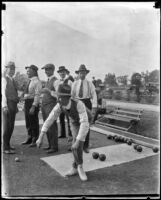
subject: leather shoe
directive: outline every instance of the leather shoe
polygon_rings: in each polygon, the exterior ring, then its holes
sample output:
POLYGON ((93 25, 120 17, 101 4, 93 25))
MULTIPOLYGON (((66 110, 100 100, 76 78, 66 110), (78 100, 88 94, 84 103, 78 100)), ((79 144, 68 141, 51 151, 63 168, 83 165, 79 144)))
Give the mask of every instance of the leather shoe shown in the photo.
POLYGON ((43 150, 49 150, 51 148, 49 147, 44 147, 43 150))
POLYGON ((78 174, 78 172, 76 168, 72 167, 65 175, 66 177, 70 176, 74 176, 74 175, 78 174))
POLYGON ((53 153, 58 152, 58 149, 50 149, 46 152, 49 154, 53 153))
POLYGON ((33 142, 28 146, 31 147, 36 147, 36 143, 34 142, 33 142))
POLYGON ((22 145, 31 144, 32 142, 32 138, 28 138, 27 140, 21 143, 22 145))
POLYGON ((11 146, 10 145, 10 150, 15 150, 15 147, 11 146))
POLYGON ((66 136, 60 136, 57 138, 66 138, 66 136))
POLYGON ((6 154, 15 154, 15 151, 11 150, 4 150, 3 152, 6 154))
POLYGON ((87 181, 88 179, 84 170, 82 166, 83 165, 78 165, 78 168, 77 168, 79 176, 82 181, 87 181))
POLYGON ((85 153, 89 153, 89 149, 88 148, 84 148, 83 150, 85 153))
POLYGON ((68 151, 72 151, 70 146, 68 149, 68 151))
POLYGON ((74 139, 70 136, 69 136, 67 141, 70 142, 74 139))

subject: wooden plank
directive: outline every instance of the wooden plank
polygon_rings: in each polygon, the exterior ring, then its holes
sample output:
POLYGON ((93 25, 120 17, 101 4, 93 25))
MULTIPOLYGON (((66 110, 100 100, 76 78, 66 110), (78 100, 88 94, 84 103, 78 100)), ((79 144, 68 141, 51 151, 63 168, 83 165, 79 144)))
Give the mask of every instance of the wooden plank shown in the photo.
POLYGON ((104 117, 111 119, 119 120, 120 121, 131 122, 132 119, 126 118, 124 117, 120 117, 116 115, 116 116, 111 114, 109 115, 104 115, 104 117))
POLYGON ((126 128, 114 125, 107 123, 105 123, 97 121, 95 123, 100 125, 103 126, 107 126, 119 129, 126 131, 130 128, 126 128))
POLYGON ((141 113, 145 110, 141 109, 137 109, 139 108, 133 109, 135 108, 129 108, 123 107, 115 106, 116 109, 121 110, 126 110, 128 111, 139 112, 141 113))
POLYGON ((131 116, 123 115, 112 113, 111 115, 120 117, 125 118, 132 119, 129 121, 133 120, 140 121, 140 118, 139 117, 135 117, 131 116))
POLYGON ((142 115, 142 113, 138 112, 133 112, 124 110, 120 109, 122 110, 118 109, 113 112, 123 113, 135 115, 142 115))

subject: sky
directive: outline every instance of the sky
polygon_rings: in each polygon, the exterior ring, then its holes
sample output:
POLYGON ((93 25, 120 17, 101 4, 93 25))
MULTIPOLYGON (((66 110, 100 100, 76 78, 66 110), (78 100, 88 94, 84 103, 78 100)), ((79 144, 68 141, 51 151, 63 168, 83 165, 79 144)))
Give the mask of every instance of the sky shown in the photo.
POLYGON ((151 17, 155 17, 155 13, 156 9, 152 8, 154 3, 151 2, 141 3, 113 2, 115 3, 109 2, 91 2, 93 3, 85 2, 67 2, 69 3, 63 2, 45 2, 47 3, 41 2, 42 3, 37 2, 31 3, 27 2, 22 4, 27 8, 53 19, 69 26, 75 29, 79 30, 88 34, 96 38, 100 38, 102 39, 106 38, 106 33, 109 32, 109 28, 108 24, 115 23, 121 26, 126 21, 128 21, 128 17, 130 12, 127 8, 131 8, 134 14, 140 13, 138 12, 143 9, 147 11, 151 12, 151 17), (120 14, 120 20, 117 19, 120 14))
MULTIPOLYGON (((59 22, 81 32, 83 32, 93 38, 104 41, 111 36, 112 42, 117 46, 117 39, 122 40, 122 44, 127 45, 131 44, 131 49, 129 49, 129 56, 139 52, 139 57, 142 52, 145 42, 139 43, 137 46, 138 40, 138 36, 143 38, 143 39, 149 35, 152 36, 149 42, 156 44, 156 47, 152 49, 152 54, 150 55, 149 52, 144 52, 145 60, 151 57, 149 66, 145 65, 141 70, 140 67, 143 61, 138 57, 131 59, 131 68, 134 68, 129 70, 129 73, 136 71, 140 72, 141 71, 159 69, 160 64, 159 53, 160 33, 159 35, 160 25, 160 14, 159 9, 153 9, 154 2, 142 2, 137 3, 119 2, 77 2, 23 2, 19 3, 15 2, 5 2, 9 8, 10 5, 16 5, 33 11, 51 19, 59 22), (120 35, 120 38, 116 38, 114 39, 113 35, 117 33, 118 31, 120 35), (140 63, 138 66, 138 69, 135 63, 140 63), (143 34, 143 32, 147 32, 148 34, 143 34), (135 37, 131 39, 131 35, 135 37)), ((117 75, 128 74, 127 67, 121 70, 113 69, 117 75)), ((99 71, 98 74, 102 79, 105 74, 99 71)), ((119 51, 123 51, 122 47, 120 47, 119 51)), ((126 57, 121 60, 117 62, 122 62, 126 57)))

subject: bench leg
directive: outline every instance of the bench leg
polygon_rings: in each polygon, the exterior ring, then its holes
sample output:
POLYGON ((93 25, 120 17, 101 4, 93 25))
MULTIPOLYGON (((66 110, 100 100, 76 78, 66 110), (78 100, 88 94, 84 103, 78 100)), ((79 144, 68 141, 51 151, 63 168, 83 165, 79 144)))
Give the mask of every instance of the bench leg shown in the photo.
POLYGON ((132 121, 131 124, 132 129, 133 127, 134 133, 138 134, 138 122, 136 121, 132 121))

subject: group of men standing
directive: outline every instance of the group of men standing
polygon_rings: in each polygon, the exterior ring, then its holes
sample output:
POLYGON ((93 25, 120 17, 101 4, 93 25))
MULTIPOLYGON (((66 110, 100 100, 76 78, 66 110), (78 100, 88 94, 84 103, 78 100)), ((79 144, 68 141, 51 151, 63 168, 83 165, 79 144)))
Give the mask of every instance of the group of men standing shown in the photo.
MULTIPOLYGON (((55 70, 54 64, 47 64, 41 68, 44 69, 47 76, 47 80, 44 89, 38 76, 38 66, 32 65, 25 67, 29 80, 28 84, 23 92, 24 106, 25 119, 27 132, 27 139, 21 144, 32 147, 36 147, 36 141, 39 136, 39 110, 41 109, 44 123, 57 103, 58 99, 55 93, 58 89, 61 84, 67 84, 71 89, 71 96, 72 98, 81 100, 92 113, 94 117, 97 107, 97 97, 95 87, 92 82, 88 81, 85 76, 89 73, 89 71, 84 64, 80 65, 79 69, 75 72, 79 78, 78 80, 74 80, 72 76, 68 75, 70 74, 69 70, 64 67, 66 66, 60 66, 57 72, 61 78, 57 79, 54 74, 55 70), (42 97, 41 108, 40 107, 40 95, 43 94, 42 97)), ((4 76, 2 78, 2 97, 3 119, 3 152, 7 154, 11 154, 15 153, 15 148, 10 145, 10 141, 14 128, 15 118, 17 111, 17 105, 19 101, 18 93, 19 87, 13 77, 15 73, 15 62, 10 62, 4 67, 6 68, 4 76)), ((54 121, 46 133, 48 142, 48 146, 44 148, 49 153, 53 153, 58 151, 58 130, 57 123, 58 122, 54 121)), ((59 118, 61 130, 59 138, 62 138, 66 137, 65 118, 67 119, 68 129, 68 136, 72 137, 71 129, 68 114, 67 116, 65 112, 61 112, 59 118)), ((89 153, 89 142, 90 130, 89 128, 84 144, 84 152, 89 153)))

